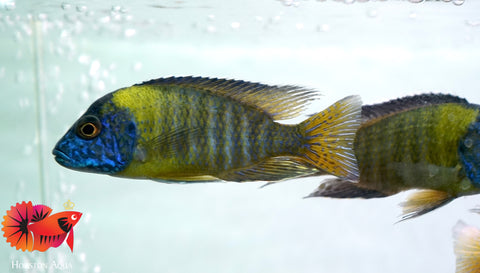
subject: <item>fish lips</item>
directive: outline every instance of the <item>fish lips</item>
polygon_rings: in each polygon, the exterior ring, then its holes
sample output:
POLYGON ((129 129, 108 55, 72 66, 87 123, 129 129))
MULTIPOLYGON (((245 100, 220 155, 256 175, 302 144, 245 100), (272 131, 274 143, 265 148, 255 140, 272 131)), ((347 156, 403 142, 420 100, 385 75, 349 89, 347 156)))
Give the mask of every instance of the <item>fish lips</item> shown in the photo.
POLYGON ((72 168, 74 166, 71 166, 72 159, 64 152, 57 147, 55 147, 52 152, 56 161, 61 165, 68 168, 72 168))

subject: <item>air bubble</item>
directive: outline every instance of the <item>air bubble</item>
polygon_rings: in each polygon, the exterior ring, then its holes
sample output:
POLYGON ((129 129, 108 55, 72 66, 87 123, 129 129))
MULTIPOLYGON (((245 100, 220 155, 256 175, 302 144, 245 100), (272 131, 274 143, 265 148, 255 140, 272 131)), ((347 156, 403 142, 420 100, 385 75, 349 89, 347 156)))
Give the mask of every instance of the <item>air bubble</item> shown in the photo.
POLYGON ((330 25, 328 24, 321 24, 323 25, 319 25, 317 28, 317 31, 322 32, 326 32, 330 31, 330 25))
POLYGON ((70 10, 72 7, 73 6, 69 3, 64 2, 61 4, 61 8, 64 10, 70 10))
POLYGON ((238 22, 232 22, 230 25, 232 29, 238 29, 240 27, 240 23, 238 22))
POLYGON ((0 7, 1 7, 5 10, 10 11, 14 9, 15 9, 15 1, 9 0, 11 1, 8 0, 0 2, 0 7))
POLYGON ((112 6, 111 9, 112 12, 120 12, 121 8, 121 6, 115 5, 117 6, 112 6))
POLYGON ((105 82, 101 80, 99 80, 96 86, 99 91, 104 91, 106 87, 105 84, 105 82))
POLYGON ((465 0, 454 0, 452 1, 454 5, 459 6, 464 4, 465 0))
POLYGON ((140 62, 136 62, 133 66, 133 70, 138 71, 142 68, 142 63, 140 62))
POLYGON ((82 12, 82 13, 86 11, 87 11, 87 6, 83 5, 77 5, 76 7, 76 11, 78 12, 82 12))
POLYGON ((216 31, 216 27, 214 26, 210 26, 212 25, 208 26, 207 27, 206 29, 208 33, 215 33, 216 31))
POLYGON ((86 253, 83 252, 78 254, 78 258, 81 262, 85 262, 86 260, 86 253))
POLYGON ((420 3, 424 1, 425 0, 409 0, 409 2, 414 3, 420 3))
POLYGON ((378 15, 378 11, 375 9, 371 9, 367 11, 367 16, 371 18, 376 18, 378 15))
POLYGON ((132 28, 127 28, 129 29, 125 29, 124 34, 125 37, 128 38, 134 36, 136 34, 136 30, 132 28))
POLYGON ((91 62, 91 58, 89 56, 85 55, 80 55, 78 58, 78 62, 81 64, 87 65, 88 64, 91 62))
POLYGON ((93 269, 94 273, 99 273, 101 271, 101 267, 98 265, 96 265, 96 267, 95 265, 93 269))
POLYGON ((89 72, 89 75, 93 77, 94 76, 96 76, 99 70, 100 66, 100 62, 98 60, 94 60, 91 64, 89 72))

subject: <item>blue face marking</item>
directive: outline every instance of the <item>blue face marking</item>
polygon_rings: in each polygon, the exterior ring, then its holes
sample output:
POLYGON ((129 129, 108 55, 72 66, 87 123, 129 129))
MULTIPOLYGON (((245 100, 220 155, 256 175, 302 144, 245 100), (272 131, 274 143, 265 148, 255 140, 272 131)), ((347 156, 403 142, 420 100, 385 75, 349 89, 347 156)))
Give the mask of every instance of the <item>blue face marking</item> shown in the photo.
POLYGON ((461 139, 459 145, 459 149, 460 161, 462 162, 465 172, 467 176, 472 182, 475 186, 480 188, 480 122, 477 118, 477 120, 469 126, 467 134, 461 139))
POLYGON ((131 161, 136 143, 136 126, 132 115, 127 109, 119 109, 108 100, 107 95, 93 104, 87 111, 67 132, 58 142, 53 151, 56 161, 63 166, 69 168, 81 171, 110 174, 113 174, 126 168, 131 161), (105 111, 99 111, 102 109, 109 109, 105 111))

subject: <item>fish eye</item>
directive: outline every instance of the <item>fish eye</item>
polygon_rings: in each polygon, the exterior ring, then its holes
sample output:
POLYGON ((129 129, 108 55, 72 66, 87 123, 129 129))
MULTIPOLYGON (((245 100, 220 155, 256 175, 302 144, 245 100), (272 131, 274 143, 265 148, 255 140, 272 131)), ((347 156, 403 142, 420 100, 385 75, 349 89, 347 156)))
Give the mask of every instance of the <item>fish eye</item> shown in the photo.
POLYGON ((101 123, 99 119, 97 117, 89 115, 84 117, 79 120, 76 131, 78 136, 82 138, 87 140, 92 139, 99 135, 99 134, 101 130, 101 123))
POLYGON ((74 221, 78 220, 77 219, 77 215, 76 214, 72 214, 74 215, 71 215, 71 219, 74 221))

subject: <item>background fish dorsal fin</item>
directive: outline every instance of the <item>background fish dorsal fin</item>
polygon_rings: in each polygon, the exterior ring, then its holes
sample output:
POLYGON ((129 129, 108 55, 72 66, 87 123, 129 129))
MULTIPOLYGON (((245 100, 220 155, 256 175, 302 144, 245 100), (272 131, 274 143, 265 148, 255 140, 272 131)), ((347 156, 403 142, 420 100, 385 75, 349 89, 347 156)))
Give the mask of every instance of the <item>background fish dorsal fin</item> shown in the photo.
POLYGON ((362 106, 362 117, 369 119, 379 118, 379 117, 417 108, 430 105, 434 105, 447 103, 468 104, 468 102, 466 99, 451 95, 447 94, 420 94, 422 95, 417 95, 405 97, 388 101, 380 104, 368 105, 362 106))
POLYGON ((149 81, 143 83, 140 85, 172 85, 193 88, 207 91, 224 96, 245 104, 262 110, 275 120, 284 120, 296 117, 305 110, 306 105, 317 97, 316 91, 292 85, 278 86, 274 86, 237 80, 197 77, 171 77, 169 78, 162 78, 149 81))

